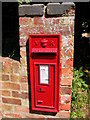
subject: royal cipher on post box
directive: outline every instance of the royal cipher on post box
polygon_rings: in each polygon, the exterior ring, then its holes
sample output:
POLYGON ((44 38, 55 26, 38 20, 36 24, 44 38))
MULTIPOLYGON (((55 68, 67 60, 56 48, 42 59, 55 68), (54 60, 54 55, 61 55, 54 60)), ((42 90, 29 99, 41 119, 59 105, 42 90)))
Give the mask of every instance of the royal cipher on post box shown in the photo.
POLYGON ((59 110, 59 93, 60 75, 60 44, 61 36, 59 35, 48 35, 42 34, 37 35, 33 34, 35 35, 29 35, 29 54, 30 72, 31 90, 31 109, 34 111, 50 112, 57 113, 59 110))

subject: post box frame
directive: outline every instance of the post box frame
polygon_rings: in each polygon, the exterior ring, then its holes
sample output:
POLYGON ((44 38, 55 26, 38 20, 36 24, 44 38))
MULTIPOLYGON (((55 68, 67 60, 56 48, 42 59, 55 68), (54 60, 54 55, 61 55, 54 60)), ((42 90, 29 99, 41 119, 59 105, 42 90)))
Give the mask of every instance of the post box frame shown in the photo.
MULTIPOLYGON (((29 56, 30 70, 30 81, 31 85, 30 83, 31 87, 31 107, 32 111, 37 111, 48 112, 52 113, 50 112, 55 113, 57 113, 59 111, 59 107, 60 103, 59 104, 60 99, 61 99, 59 95, 60 93, 60 81, 61 67, 61 62, 60 58, 61 54, 60 56, 60 51, 61 47, 60 49, 61 45, 60 47, 61 41, 61 34, 54 34, 56 35, 48 34, 30 34, 29 37, 29 56), (33 76, 33 71, 32 71, 34 66, 32 65, 31 52, 36 52, 34 51, 36 50, 32 51, 31 42, 32 37, 38 37, 36 36, 41 37, 45 37, 43 36, 51 37, 49 36, 53 37, 57 37, 58 39, 58 64, 57 62, 58 66, 58 74, 56 75, 58 75, 57 79, 59 79, 55 81, 57 81, 57 88, 58 86, 57 91, 57 96, 55 93, 56 96, 54 97, 58 99, 54 101, 58 102, 57 103, 57 107, 55 109, 53 108, 44 108, 40 107, 42 108, 35 107, 35 98, 34 83, 36 81, 32 81, 35 80, 35 76, 33 76)), ((53 52, 53 50, 49 52, 52 54, 53 52)), ((48 64, 46 61, 44 64, 48 64)), ((35 61, 34 65, 37 64, 35 61)), ((43 64, 41 61, 40 64, 43 64)), ((48 63, 51 64, 55 64, 53 63, 48 63)), ((40 66, 39 64, 39 68, 40 70, 40 66)))

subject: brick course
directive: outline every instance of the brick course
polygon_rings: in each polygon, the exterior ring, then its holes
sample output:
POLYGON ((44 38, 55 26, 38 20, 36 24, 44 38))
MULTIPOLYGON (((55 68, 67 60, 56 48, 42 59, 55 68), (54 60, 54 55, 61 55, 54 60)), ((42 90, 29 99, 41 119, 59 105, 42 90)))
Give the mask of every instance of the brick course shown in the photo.
POLYGON ((18 112, 23 113, 29 113, 30 109, 28 107, 20 106, 15 106, 14 109, 14 111, 18 113, 18 112))
POLYGON ((67 103, 71 102, 71 95, 68 95, 64 94, 66 95, 61 95, 61 102, 63 103, 67 103))
POLYGON ((9 75, 6 74, 2 74, 2 81, 8 81, 9 79, 9 75))
POLYGON ((2 102, 5 103, 18 105, 21 105, 21 100, 19 99, 8 98, 2 97, 2 102))
POLYGON ((11 63, 8 61, 7 61, 3 63, 3 72, 6 73, 10 73, 11 71, 11 63))
POLYGON ((9 89, 14 90, 20 90, 20 85, 16 83, 7 82, 3 82, 2 85, 2 89, 8 89, 11 90, 9 89))
POLYGON ((3 113, 5 111, 12 111, 12 108, 14 107, 10 106, 12 105, 2 104, 2 109, 3 113))
POLYGON ((23 92, 19 93, 18 91, 12 91, 12 96, 16 98, 20 98, 27 99, 28 97, 28 92, 23 92))
POLYGON ((72 78, 61 78, 61 83, 60 81, 61 86, 72 86, 72 78))
POLYGON ((8 90, 2 90, 2 96, 10 96, 10 91, 8 90))
POLYGON ((10 118, 8 117, 13 118, 21 118, 23 117, 19 114, 12 113, 10 112, 11 113, 6 113, 5 115, 6 119, 7 117, 10 118))

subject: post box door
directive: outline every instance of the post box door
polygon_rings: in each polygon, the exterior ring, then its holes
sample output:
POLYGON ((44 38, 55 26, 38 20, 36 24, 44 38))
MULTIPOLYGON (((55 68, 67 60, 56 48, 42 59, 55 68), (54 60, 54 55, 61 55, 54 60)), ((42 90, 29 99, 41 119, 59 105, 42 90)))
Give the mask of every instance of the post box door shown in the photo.
POLYGON ((38 107, 48 108, 52 109, 50 108, 55 108, 54 100, 55 96, 55 91, 54 93, 55 89, 55 83, 56 71, 53 71, 57 68, 55 68, 56 66, 53 62, 52 64, 48 63, 44 64, 46 63, 42 64, 36 64, 34 65, 35 75, 35 106, 38 107))
POLYGON ((39 111, 51 112, 55 112, 56 113, 59 109, 59 92, 60 74, 60 35, 29 35, 29 56, 30 68, 30 72, 31 90, 31 106, 32 110, 39 111))

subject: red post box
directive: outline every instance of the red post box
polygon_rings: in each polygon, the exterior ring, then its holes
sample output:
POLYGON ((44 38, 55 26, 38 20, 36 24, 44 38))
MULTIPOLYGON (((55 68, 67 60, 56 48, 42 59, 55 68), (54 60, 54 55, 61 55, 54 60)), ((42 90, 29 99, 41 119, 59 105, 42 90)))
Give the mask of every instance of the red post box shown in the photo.
POLYGON ((60 75, 60 44, 61 36, 59 35, 48 35, 42 34, 44 35, 29 35, 29 53, 30 71, 31 89, 31 106, 32 110, 37 111, 50 112, 54 112, 54 113, 58 112, 59 108, 59 93, 60 75))

